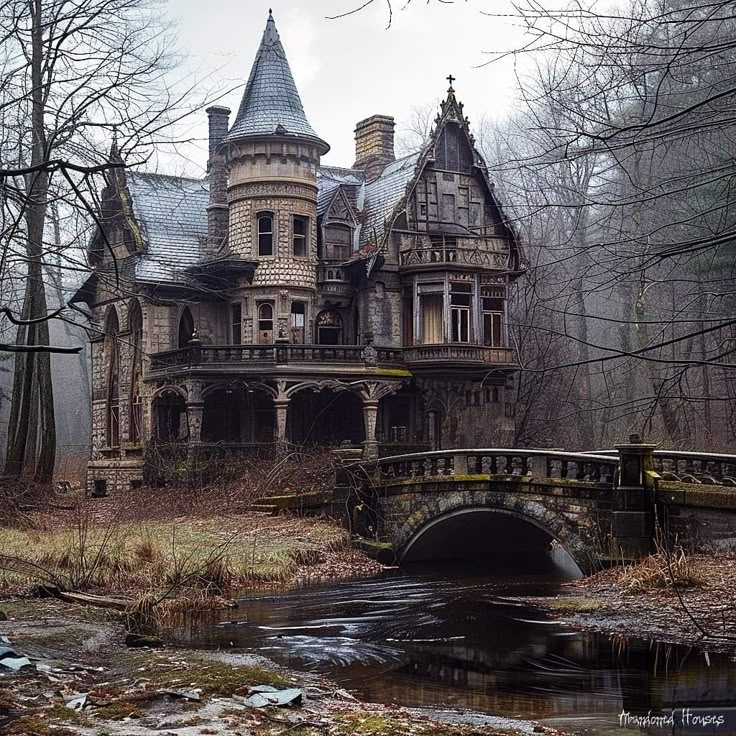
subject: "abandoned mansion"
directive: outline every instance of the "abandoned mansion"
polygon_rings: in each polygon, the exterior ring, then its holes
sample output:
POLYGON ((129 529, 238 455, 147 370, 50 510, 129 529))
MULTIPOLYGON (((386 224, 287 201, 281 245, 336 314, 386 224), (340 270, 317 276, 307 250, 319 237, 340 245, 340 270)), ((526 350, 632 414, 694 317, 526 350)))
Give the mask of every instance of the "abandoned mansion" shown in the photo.
POLYGON ((503 445, 509 443, 513 426, 511 388, 517 363, 507 335, 506 312, 509 286, 522 270, 522 250, 497 201, 487 168, 476 149, 463 109, 451 85, 428 139, 419 152, 395 159, 393 118, 378 114, 356 124, 354 164, 349 169, 320 165, 320 158, 330 149, 309 124, 273 19, 270 15, 236 116, 219 106, 209 108, 209 159, 206 179, 192 179, 111 168, 103 195, 100 227, 88 246, 92 273, 73 299, 90 306, 95 319, 91 340, 93 376, 92 455, 88 468, 88 488, 98 493, 142 482, 153 451, 176 447, 182 457, 219 452, 229 454, 271 443, 351 447, 368 457, 422 449, 503 445))

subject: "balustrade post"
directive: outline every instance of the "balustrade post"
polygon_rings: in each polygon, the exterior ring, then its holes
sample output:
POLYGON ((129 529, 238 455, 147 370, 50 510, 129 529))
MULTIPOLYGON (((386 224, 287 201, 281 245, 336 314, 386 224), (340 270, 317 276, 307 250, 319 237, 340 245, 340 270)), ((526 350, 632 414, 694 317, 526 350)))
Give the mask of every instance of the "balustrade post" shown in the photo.
POLYGON ((527 458, 527 462, 531 461, 531 470, 529 470, 527 474, 535 478, 546 478, 550 477, 548 457, 546 454, 539 454, 527 458))
POLYGON ((202 355, 202 343, 195 329, 190 340, 188 342, 189 362, 190 366, 200 364, 202 355))
POLYGON ((284 365, 288 364, 288 356, 289 338, 282 334, 279 334, 275 341, 276 365, 284 365))
POLYGON ((639 559, 646 556, 652 551, 654 539, 655 486, 657 475, 654 470, 653 451, 657 445, 643 443, 638 435, 631 435, 629 443, 615 446, 619 456, 619 466, 618 481, 613 491, 612 530, 612 555, 619 559, 639 559))
POLYGON ((468 458, 466 454, 455 454, 453 457, 453 475, 456 476, 469 475, 468 466, 468 458))

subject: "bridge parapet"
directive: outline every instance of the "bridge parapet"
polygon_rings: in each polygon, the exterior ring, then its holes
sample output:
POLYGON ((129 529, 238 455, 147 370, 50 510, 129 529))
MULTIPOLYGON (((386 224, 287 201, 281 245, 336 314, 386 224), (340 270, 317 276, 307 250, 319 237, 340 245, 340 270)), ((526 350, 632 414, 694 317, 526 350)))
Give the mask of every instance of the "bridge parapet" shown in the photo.
MULTIPOLYGON (((654 469, 661 479, 665 481, 736 487, 736 455, 729 454, 656 449, 652 451, 654 469)), ((591 454, 598 456, 607 456, 618 458, 618 452, 614 450, 601 450, 591 454)))
POLYGON ((472 448, 418 453, 383 458, 378 461, 376 466, 383 481, 419 480, 423 478, 457 477, 463 480, 469 476, 490 475, 519 476, 600 483, 613 485, 614 478, 618 465, 618 458, 587 453, 576 453, 557 451, 499 448, 478 449, 472 448))

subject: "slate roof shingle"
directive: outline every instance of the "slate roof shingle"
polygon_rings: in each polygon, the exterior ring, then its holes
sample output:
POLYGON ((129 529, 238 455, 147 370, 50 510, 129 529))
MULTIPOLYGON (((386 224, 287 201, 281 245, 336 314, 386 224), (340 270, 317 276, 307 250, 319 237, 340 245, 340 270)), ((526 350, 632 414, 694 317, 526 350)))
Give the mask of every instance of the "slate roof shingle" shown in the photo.
POLYGON ((141 229, 144 242, 144 253, 137 261, 135 271, 138 280, 151 282, 184 282, 183 270, 199 261, 202 254, 200 242, 207 234, 207 212, 209 189, 207 180, 134 172, 126 172, 126 178, 132 201, 133 213, 141 229))
POLYGON ((309 139, 321 145, 325 152, 330 148, 317 134, 308 122, 291 70, 272 15, 269 15, 264 34, 253 65, 236 118, 225 140, 232 142, 250 137, 267 135, 296 136, 309 139))
POLYGON ((360 240, 361 246, 374 239, 379 241, 383 239, 386 223, 405 194, 408 186, 414 177, 421 153, 413 153, 387 165, 377 178, 365 184, 364 223, 361 229, 360 240))

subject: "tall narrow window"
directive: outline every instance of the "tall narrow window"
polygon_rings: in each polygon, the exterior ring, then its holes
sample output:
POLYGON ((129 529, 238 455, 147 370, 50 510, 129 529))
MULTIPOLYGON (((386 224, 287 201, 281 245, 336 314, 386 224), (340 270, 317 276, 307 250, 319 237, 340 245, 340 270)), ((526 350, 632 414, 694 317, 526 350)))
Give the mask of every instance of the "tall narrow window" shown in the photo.
POLYGON ((240 303, 235 303, 230 305, 231 321, 231 344, 236 345, 240 345, 242 341, 242 308, 240 303))
POLYGON ((471 339, 471 314, 472 286, 469 284, 463 284, 455 283, 451 285, 451 315, 452 342, 468 343, 471 339))
POLYGON ((443 315, 443 309, 444 299, 442 293, 428 293, 420 295, 422 344, 438 344, 444 342, 443 315))
POLYGON ((504 347, 503 322, 503 300, 495 298, 484 298, 482 299, 483 315, 483 344, 488 346, 499 347, 504 347))
POLYGON ((461 307, 453 306, 451 310, 452 332, 452 341, 466 343, 470 341, 470 309, 467 307, 461 307))
POLYGON ((413 299, 410 297, 402 297, 402 346, 411 346, 414 341, 413 337, 414 325, 414 316, 413 299))
POLYGON ((274 232, 273 228, 274 222, 273 217, 271 213, 259 213, 257 216, 258 240, 258 256, 273 256, 273 236, 274 232))
POLYGON ((259 344, 268 344, 273 343, 273 332, 274 328, 273 307, 272 303, 261 303, 258 307, 258 322, 259 344))
POLYGON ((131 337, 132 360, 129 424, 128 434, 130 443, 139 443, 142 438, 143 409, 141 380, 142 376, 142 331, 143 327, 141 306, 136 299, 131 304, 129 315, 129 325, 131 337))
POLYGON ((180 316, 178 332, 178 348, 185 348, 189 346, 189 341, 192 339, 194 331, 194 321, 189 307, 185 307, 180 316))
POLYGON ((107 370, 107 397, 106 443, 108 447, 118 447, 120 443, 120 411, 119 388, 120 383, 119 370, 119 349, 118 340, 119 324, 116 311, 113 307, 105 324, 104 354, 107 370))
POLYGON ((293 255, 296 257, 306 257, 308 252, 307 248, 308 218, 301 216, 293 216, 293 255))
POLYGON ((291 303, 291 325, 291 342, 295 344, 304 344, 305 340, 306 306, 304 302, 298 302, 296 301, 291 303))

